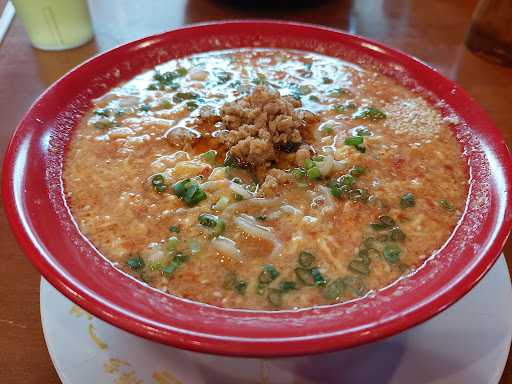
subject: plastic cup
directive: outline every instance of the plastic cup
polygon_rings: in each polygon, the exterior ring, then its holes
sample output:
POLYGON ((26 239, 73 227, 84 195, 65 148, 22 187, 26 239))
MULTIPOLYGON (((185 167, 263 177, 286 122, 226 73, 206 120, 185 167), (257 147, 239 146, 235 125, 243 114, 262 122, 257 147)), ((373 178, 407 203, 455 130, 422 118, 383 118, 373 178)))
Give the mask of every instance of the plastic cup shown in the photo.
POLYGON ((24 25, 31 42, 34 47, 44 50, 63 50, 77 47, 87 42, 93 37, 93 33, 90 16, 86 0, 12 0, 17 13, 24 25))

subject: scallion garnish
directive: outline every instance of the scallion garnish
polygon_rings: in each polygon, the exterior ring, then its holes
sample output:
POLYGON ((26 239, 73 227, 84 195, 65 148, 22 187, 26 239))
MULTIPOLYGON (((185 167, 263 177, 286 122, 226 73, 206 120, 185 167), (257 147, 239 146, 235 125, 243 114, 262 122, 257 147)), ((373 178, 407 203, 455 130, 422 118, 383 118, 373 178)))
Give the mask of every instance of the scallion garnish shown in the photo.
POLYGON ((213 235, 218 236, 224 231, 225 227, 225 223, 223 219, 217 216, 208 213, 204 213, 200 215, 199 214, 198 220, 200 224, 209 228, 212 229, 213 235))
POLYGON ((173 185, 172 189, 176 196, 183 199, 186 204, 190 206, 194 206, 206 198, 206 194, 195 182, 190 179, 185 179, 180 181, 173 185))
POLYGON ((442 199, 438 201, 439 206, 445 209, 450 212, 451 212, 455 211, 455 207, 449 202, 445 199, 442 199))
POLYGON ((328 299, 329 300, 334 300, 339 299, 342 294, 345 287, 345 284, 343 278, 339 278, 327 285, 324 291, 324 297, 328 299))
POLYGON ((169 229, 170 232, 179 233, 180 231, 179 227, 177 226, 170 226, 169 229))
POLYGON ((401 252, 400 248, 395 245, 385 245, 383 253, 384 257, 387 262, 393 264, 398 262, 401 252))
POLYGON ((400 197, 400 207, 403 208, 407 208, 414 207, 415 205, 415 198, 413 194, 411 193, 406 193, 400 197))
POLYGON ((173 252, 176 251, 179 241, 177 237, 175 236, 171 236, 167 241, 167 249, 169 252, 173 252))
POLYGON ((327 282, 327 281, 323 276, 320 271, 319 268, 315 267, 311 269, 310 272, 313 277, 316 286, 317 285, 322 286, 326 284, 327 282))
POLYGON ((239 294, 241 295, 245 294, 245 292, 247 288, 247 282, 243 281, 244 280, 240 280, 236 282, 234 286, 234 290, 239 294))
POLYGON ((162 272, 167 276, 168 276, 172 275, 177 268, 188 259, 187 256, 180 252, 178 252, 169 264, 169 265, 164 268, 162 272))
POLYGON ((320 178, 321 177, 321 173, 319 168, 316 166, 314 166, 310 168, 306 171, 308 179, 312 180, 316 180, 320 178))
POLYGON ((405 240, 406 237, 404 233, 400 228, 397 227, 390 230, 390 237, 392 241, 401 241, 405 240))
POLYGON ((263 284, 269 284, 279 276, 279 273, 275 267, 271 264, 263 265, 263 269, 258 278, 259 282, 263 284))
POLYGON ((296 289, 297 287, 297 286, 296 282, 292 281, 282 281, 279 286, 279 289, 283 292, 285 292, 296 289))
POLYGON ((165 184, 165 180, 162 174, 155 174, 151 179, 151 184, 156 192, 160 193, 164 192, 167 188, 167 186, 165 184))
POLYGON ((312 267, 316 259, 316 257, 311 253, 306 251, 302 251, 299 255, 299 264, 301 267, 308 268, 312 267))
POLYGON ((377 230, 381 230, 391 228, 395 226, 396 225, 394 220, 389 216, 381 215, 383 216, 379 216, 379 221, 375 223, 371 223, 370 225, 373 229, 377 230))
POLYGON ((354 177, 359 177, 364 174, 366 170, 363 167, 356 165, 352 167, 352 168, 349 172, 350 175, 354 177))
POLYGON ((369 120, 374 121, 380 120, 386 118, 386 114, 383 112, 375 108, 371 107, 367 107, 361 109, 355 113, 351 116, 355 119, 365 119, 369 120))
POLYGON ((135 256, 135 257, 130 258, 127 260, 127 264, 132 270, 137 271, 138 271, 144 268, 145 264, 143 259, 139 256, 135 256))

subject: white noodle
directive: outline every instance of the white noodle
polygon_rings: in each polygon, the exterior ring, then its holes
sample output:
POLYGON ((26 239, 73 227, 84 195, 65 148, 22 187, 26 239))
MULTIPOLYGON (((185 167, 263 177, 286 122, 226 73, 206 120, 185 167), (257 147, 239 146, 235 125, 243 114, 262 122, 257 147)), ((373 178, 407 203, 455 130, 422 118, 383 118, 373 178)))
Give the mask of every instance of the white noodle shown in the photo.
POLYGON ((236 243, 232 240, 222 236, 218 236, 211 241, 212 246, 220 253, 233 259, 240 261, 242 261, 240 250, 236 247, 236 243))

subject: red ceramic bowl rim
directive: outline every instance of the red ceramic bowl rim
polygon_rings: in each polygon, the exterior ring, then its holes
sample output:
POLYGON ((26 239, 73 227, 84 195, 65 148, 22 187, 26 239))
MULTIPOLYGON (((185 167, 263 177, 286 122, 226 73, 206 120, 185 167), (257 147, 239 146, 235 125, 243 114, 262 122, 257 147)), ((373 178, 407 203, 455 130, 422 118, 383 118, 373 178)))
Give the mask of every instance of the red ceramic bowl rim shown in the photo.
MULTIPOLYGON (((480 280, 496 261, 506 241, 512 223, 510 186, 512 161, 504 139, 487 115, 460 87, 418 60, 374 41, 332 29, 305 24, 258 20, 226 21, 189 26, 138 40, 115 48, 91 59, 71 71, 45 91, 29 110, 14 133, 4 159, 2 184, 6 214, 16 238, 27 256, 47 280, 72 301, 103 320, 132 333, 163 343, 195 351, 236 356, 270 357, 299 355, 324 352, 355 346, 395 334, 430 318, 458 300, 480 280), (45 185, 60 180, 61 167, 52 168, 49 161, 62 161, 62 154, 54 156, 51 152, 57 138, 51 135, 63 126, 72 129, 76 116, 66 122, 58 112, 83 96, 70 91, 83 79, 110 72, 102 78, 107 83, 115 84, 119 79, 112 80, 113 61, 146 53, 153 65, 170 57, 154 58, 155 51, 167 45, 179 52, 177 41, 187 40, 183 46, 198 44, 196 51, 226 48, 224 41, 229 41, 230 47, 264 45, 285 48, 300 48, 318 52, 317 46, 325 44, 324 53, 331 54, 341 47, 345 49, 386 64, 386 70, 405 73, 437 100, 445 101, 440 109, 446 113, 447 108, 463 120, 454 130, 465 147, 474 150, 465 154, 471 178, 471 184, 467 207, 460 224, 444 247, 416 273, 369 297, 340 305, 293 311, 270 312, 227 309, 204 305, 166 295, 138 283, 111 267, 105 259, 95 257, 89 265, 99 275, 110 276, 120 289, 134 295, 129 300, 96 282, 80 268, 65 270, 63 262, 78 263, 72 256, 68 262, 64 254, 99 256, 98 252, 78 232, 68 211, 52 212, 51 203, 63 207, 62 185, 45 185), (66 230, 81 247, 71 246, 66 236, 62 236, 62 249, 57 248, 44 226, 38 220, 47 220, 47 227, 55 226, 54 235, 66 230)), ((120 80, 126 79, 141 71, 127 66, 120 69, 120 80)), ((84 98, 88 101, 102 92, 97 89, 84 98)))

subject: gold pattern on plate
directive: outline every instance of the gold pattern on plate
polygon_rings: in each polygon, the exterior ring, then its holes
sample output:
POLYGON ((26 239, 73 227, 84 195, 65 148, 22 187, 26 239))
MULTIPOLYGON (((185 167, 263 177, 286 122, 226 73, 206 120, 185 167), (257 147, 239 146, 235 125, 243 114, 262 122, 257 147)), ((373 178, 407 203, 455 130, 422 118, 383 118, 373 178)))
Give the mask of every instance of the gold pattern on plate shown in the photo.
POLYGON ((92 315, 90 314, 86 311, 78 306, 73 304, 68 312, 72 315, 78 318, 79 318, 85 315, 86 316, 88 320, 92 320, 92 315))
POLYGON ((158 371, 153 373, 152 377, 155 381, 158 384, 184 384, 169 372, 165 370, 162 371, 158 371))
POLYGON ((102 340, 95 334, 95 329, 92 323, 89 323, 88 330, 89 335, 94 342, 98 347, 100 349, 105 350, 108 348, 108 344, 107 344, 102 340))
POLYGON ((126 366, 130 366, 130 364, 126 361, 119 359, 114 358, 110 358, 104 365, 104 371, 107 373, 111 374, 118 373, 122 367, 126 366))
POLYGON ((118 376, 114 381, 114 384, 143 384, 143 381, 138 378, 135 372, 136 371, 128 371, 130 372, 123 373, 118 376))

